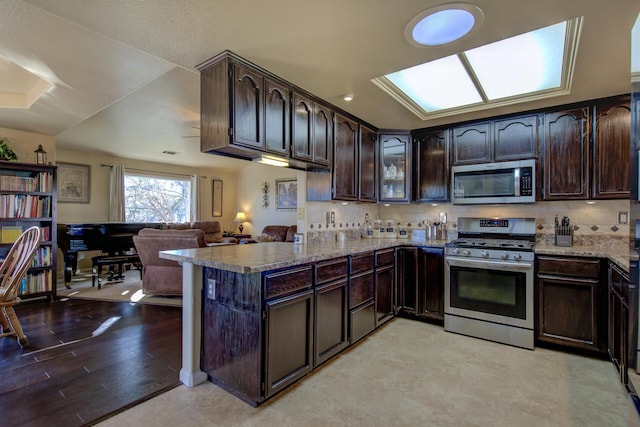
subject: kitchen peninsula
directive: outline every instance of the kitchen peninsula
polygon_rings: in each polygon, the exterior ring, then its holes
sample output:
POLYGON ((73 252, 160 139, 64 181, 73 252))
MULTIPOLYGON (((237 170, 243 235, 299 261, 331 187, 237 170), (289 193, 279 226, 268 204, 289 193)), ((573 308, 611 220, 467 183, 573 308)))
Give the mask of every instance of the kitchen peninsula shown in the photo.
MULTIPOLYGON (((255 407, 268 399, 392 318, 394 313, 396 266, 396 248, 409 246, 426 247, 442 250, 447 242, 443 240, 417 242, 407 239, 357 239, 339 243, 297 245, 277 242, 166 251, 161 252, 161 257, 183 263, 183 359, 180 380, 190 387, 209 380, 255 407)), ((627 251, 613 251, 609 248, 594 246, 561 248, 538 241, 535 250, 536 255, 559 255, 607 259, 628 272, 627 251)))
MULTIPOLYGON (((297 245, 277 242, 257 244, 222 246, 161 252, 161 257, 183 263, 183 365, 179 379, 187 386, 194 386, 208 379, 252 405, 261 403, 393 317, 393 294, 395 275, 395 247, 401 244, 419 244, 405 239, 358 239, 342 243, 297 245)), ((429 246, 443 247, 446 241, 429 241, 429 246)))

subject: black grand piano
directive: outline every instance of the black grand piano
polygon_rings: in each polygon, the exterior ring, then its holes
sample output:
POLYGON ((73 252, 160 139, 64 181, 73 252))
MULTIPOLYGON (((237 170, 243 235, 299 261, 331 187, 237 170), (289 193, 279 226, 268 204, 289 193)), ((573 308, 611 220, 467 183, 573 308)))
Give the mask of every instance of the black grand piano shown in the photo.
POLYGON ((117 255, 125 253, 134 247, 133 238, 142 228, 162 228, 163 223, 134 223, 108 222, 104 223, 58 224, 57 231, 57 238, 58 246, 63 254, 65 287, 70 282, 77 269, 78 252, 85 251, 98 250, 110 255, 117 255))

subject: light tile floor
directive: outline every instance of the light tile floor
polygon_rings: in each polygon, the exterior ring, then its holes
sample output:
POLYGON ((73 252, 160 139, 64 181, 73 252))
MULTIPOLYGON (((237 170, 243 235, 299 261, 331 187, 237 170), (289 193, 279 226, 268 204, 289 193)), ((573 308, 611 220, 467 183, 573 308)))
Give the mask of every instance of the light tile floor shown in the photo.
POLYGON ((208 382, 193 388, 181 386, 106 420, 100 426, 260 426, 580 426, 639 426, 639 418, 618 378, 614 366, 609 362, 540 348, 530 351, 446 332, 441 327, 404 319, 395 319, 371 336, 318 369, 284 392, 257 408, 252 407, 208 382))

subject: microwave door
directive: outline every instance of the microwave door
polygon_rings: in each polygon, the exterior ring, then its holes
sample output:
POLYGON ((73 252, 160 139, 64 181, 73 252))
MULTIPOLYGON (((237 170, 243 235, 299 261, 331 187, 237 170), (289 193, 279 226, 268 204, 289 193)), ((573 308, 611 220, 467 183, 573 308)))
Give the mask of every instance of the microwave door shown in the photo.
POLYGON ((454 179, 454 191, 456 198, 470 199, 475 198, 498 197, 511 197, 517 195, 516 190, 516 179, 519 187, 519 177, 514 180, 514 169, 502 169, 504 170, 485 171, 463 172, 455 174, 454 179))

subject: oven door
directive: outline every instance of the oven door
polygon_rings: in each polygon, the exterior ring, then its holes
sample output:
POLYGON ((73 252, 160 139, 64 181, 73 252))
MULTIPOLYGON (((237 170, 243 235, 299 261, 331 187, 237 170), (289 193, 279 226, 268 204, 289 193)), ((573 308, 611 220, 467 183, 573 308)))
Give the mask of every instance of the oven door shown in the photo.
POLYGON ((445 314, 460 316, 529 329, 533 329, 533 263, 526 261, 521 262, 460 258, 448 255, 445 264, 445 314))

